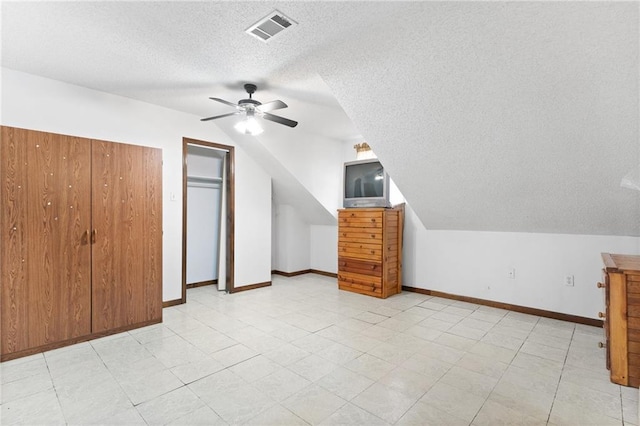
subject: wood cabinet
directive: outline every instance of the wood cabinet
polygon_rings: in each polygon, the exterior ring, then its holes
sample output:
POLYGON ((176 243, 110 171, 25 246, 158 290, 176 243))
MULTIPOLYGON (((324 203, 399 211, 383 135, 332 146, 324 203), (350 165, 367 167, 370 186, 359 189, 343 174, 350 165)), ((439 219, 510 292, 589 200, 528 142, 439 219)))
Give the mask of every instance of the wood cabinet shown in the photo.
POLYGON ((162 203, 161 199, 162 163, 160 150, 2 126, 0 146, 0 214, 1 356, 3 361, 121 330, 162 321, 162 203))
POLYGON ((338 251, 338 284, 340 289, 378 297, 385 298, 401 292, 402 280, 402 237, 404 214, 404 204, 391 209, 381 208, 352 208, 339 210, 338 218, 339 222, 338 251))
POLYGON ((606 349, 606 365, 610 372, 610 378, 612 382, 626 386, 639 387, 640 383, 640 256, 603 253, 602 257, 605 266, 603 270, 603 282, 598 283, 598 287, 604 289, 605 310, 598 315, 604 319, 604 329, 605 341, 600 345, 606 349))

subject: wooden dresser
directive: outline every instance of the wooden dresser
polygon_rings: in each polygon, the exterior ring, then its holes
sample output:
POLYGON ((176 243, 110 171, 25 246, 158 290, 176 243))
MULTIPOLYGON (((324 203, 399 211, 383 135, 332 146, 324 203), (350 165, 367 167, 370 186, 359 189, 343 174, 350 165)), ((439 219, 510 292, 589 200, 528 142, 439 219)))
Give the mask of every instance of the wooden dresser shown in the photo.
POLYGON ((605 296, 605 311, 598 314, 604 319, 605 341, 599 345, 606 348, 606 364, 610 372, 610 380, 617 384, 639 388, 640 382, 640 256, 603 253, 602 257, 605 266, 603 270, 604 282, 598 282, 598 288, 604 288, 605 296))
POLYGON ((338 283, 340 289, 378 297, 385 298, 401 292, 402 280, 402 237, 404 214, 404 204, 391 208, 352 208, 339 210, 338 267, 338 283))

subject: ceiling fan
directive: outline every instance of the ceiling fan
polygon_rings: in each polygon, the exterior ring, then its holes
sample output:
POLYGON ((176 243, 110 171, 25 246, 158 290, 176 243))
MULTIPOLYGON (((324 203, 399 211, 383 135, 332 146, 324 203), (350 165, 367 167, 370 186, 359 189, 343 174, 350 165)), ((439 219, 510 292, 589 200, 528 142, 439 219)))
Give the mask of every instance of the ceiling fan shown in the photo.
POLYGON ((254 84, 246 83, 243 87, 249 95, 249 99, 242 99, 236 104, 219 98, 211 97, 209 99, 234 107, 236 111, 229 113, 201 119, 201 121, 207 121, 226 117, 234 115, 245 115, 246 119, 238 123, 235 127, 239 132, 247 134, 256 135, 263 131, 255 119, 256 115, 264 119, 288 126, 293 128, 299 123, 270 113, 268 112, 279 109, 288 108, 287 104, 280 100, 273 101, 263 104, 256 100, 252 99, 252 95, 258 87, 254 84))

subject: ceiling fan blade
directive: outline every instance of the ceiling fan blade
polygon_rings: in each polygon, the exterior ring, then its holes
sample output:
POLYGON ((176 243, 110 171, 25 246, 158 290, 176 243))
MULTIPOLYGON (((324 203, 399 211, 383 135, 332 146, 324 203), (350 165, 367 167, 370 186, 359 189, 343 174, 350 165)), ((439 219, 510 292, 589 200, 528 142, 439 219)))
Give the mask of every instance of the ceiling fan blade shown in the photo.
POLYGON ((238 114, 240 112, 231 112, 233 113, 229 113, 221 115, 205 118, 203 118, 199 121, 207 121, 220 118, 226 117, 238 114))
POLYGON ((288 126, 293 128, 293 127, 297 126, 298 122, 284 118, 282 117, 267 113, 264 113, 261 117, 265 119, 271 121, 288 126))
POLYGON ((210 97, 209 99, 225 104, 234 107, 238 107, 238 105, 234 103, 218 98, 210 97))
POLYGON ((269 102, 261 105, 256 108, 257 109, 263 112, 267 112, 279 109, 287 108, 288 106, 287 104, 280 100, 274 100, 276 101, 269 102))

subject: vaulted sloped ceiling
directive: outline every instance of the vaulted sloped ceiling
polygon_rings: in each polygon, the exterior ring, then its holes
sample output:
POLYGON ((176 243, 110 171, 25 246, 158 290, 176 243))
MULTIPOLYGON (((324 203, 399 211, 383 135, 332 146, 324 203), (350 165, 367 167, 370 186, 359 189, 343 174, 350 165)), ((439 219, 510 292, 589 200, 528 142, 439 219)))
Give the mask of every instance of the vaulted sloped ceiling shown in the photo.
POLYGON ((2 66, 149 102, 204 117, 226 112, 224 106, 212 105, 209 95, 235 100, 242 96, 241 82, 257 82, 261 100, 282 99, 291 106, 283 115, 301 122, 289 135, 291 144, 303 144, 307 134, 343 141, 361 135, 371 144, 426 228, 626 235, 640 235, 640 192, 619 187, 621 178, 640 162, 639 2, 154 2, 2 2, 2 66), (276 8, 297 21, 298 25, 264 45, 242 31, 276 8))
POLYGON ((563 2, 559 3, 449 3, 412 3, 392 17, 393 31, 384 22, 329 49, 317 64, 321 76, 379 156, 427 228, 595 234, 640 235, 640 193, 620 187, 621 178, 640 162, 639 103, 639 4, 563 2), (346 61, 358 62, 359 67, 333 67, 346 61))

